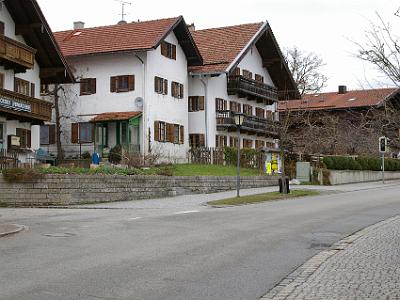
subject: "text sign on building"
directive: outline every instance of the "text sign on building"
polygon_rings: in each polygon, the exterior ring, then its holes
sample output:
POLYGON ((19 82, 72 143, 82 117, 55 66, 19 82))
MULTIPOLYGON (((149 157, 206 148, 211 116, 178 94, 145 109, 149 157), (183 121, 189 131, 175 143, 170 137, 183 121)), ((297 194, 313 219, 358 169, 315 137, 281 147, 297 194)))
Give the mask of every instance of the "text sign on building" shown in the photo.
POLYGON ((2 107, 14 110, 16 111, 31 112, 31 105, 15 100, 8 99, 3 97, 0 97, 0 107, 2 107))

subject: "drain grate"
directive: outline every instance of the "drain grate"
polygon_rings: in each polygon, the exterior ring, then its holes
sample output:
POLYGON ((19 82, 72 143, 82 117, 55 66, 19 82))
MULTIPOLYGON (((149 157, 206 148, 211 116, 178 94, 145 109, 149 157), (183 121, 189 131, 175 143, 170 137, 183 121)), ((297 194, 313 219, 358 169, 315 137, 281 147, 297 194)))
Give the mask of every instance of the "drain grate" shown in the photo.
POLYGON ((47 234, 43 234, 43 236, 47 237, 58 238, 67 238, 71 237, 76 236, 76 234, 70 233, 51 233, 47 234))

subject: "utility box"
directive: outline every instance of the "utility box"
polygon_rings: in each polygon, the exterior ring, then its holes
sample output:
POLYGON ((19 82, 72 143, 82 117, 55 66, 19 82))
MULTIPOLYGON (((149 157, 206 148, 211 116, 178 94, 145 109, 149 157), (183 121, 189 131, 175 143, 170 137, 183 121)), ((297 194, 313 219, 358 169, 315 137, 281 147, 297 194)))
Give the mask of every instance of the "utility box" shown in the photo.
POLYGON ((301 182, 310 182, 311 180, 311 164, 308 162, 297 162, 296 165, 296 179, 301 182))

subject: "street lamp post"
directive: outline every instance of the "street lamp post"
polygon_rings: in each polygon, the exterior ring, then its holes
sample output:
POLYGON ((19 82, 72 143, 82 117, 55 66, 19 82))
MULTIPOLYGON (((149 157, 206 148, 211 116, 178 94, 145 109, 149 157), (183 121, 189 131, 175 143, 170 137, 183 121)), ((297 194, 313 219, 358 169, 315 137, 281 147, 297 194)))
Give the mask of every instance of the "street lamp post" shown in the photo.
POLYGON ((234 121, 237 128, 238 139, 237 146, 237 182, 236 186, 237 190, 237 197, 240 197, 240 128, 241 128, 243 124, 245 119, 245 115, 242 113, 236 113, 234 116, 234 121))

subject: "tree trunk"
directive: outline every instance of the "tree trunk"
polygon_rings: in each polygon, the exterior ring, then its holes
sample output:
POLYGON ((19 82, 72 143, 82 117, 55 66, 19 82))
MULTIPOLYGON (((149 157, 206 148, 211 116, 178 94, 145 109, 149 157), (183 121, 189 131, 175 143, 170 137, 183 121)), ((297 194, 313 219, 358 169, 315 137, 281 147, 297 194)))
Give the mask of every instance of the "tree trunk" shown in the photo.
POLYGON ((64 159, 64 152, 62 147, 61 138, 61 119, 60 114, 59 99, 58 90, 59 92, 59 87, 56 83, 54 90, 54 103, 55 109, 56 129, 56 137, 57 157, 57 161, 59 162, 64 159))

